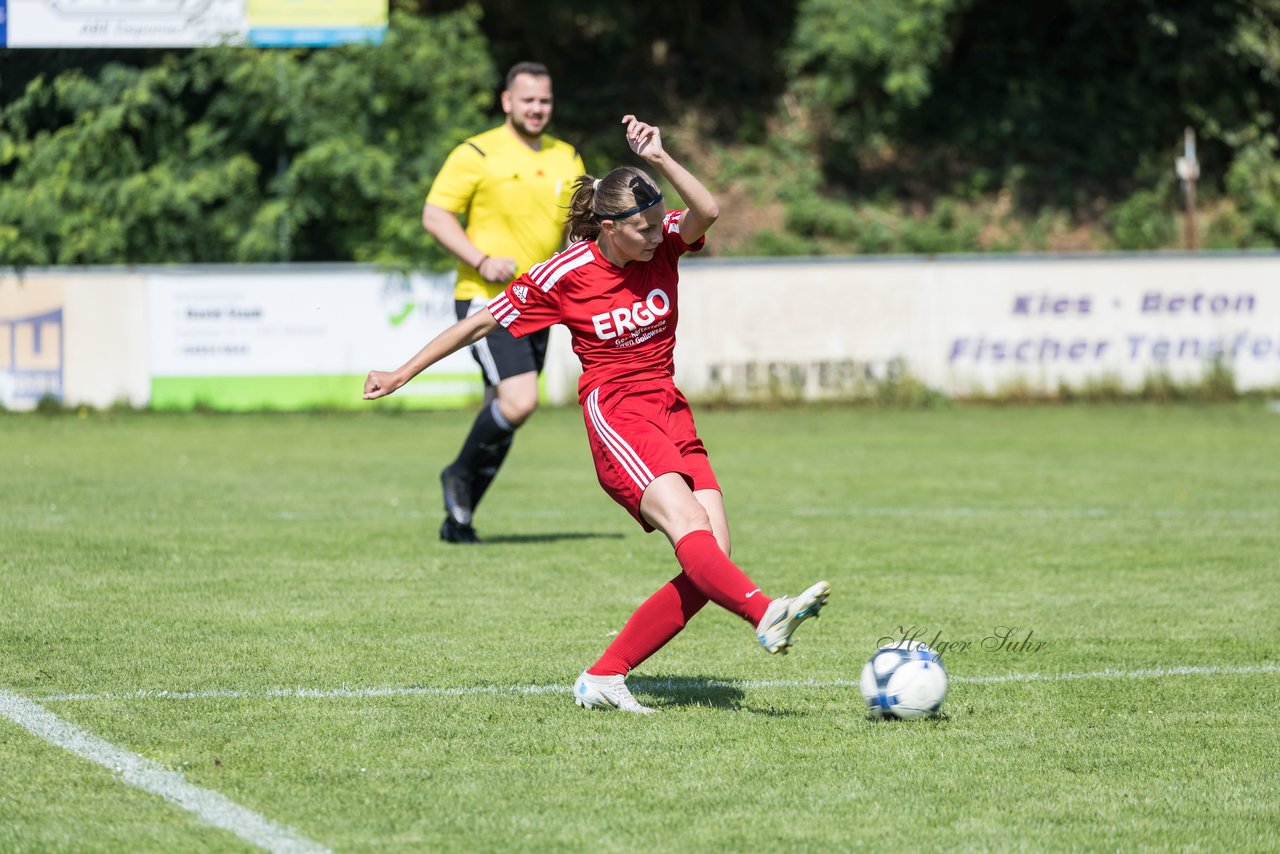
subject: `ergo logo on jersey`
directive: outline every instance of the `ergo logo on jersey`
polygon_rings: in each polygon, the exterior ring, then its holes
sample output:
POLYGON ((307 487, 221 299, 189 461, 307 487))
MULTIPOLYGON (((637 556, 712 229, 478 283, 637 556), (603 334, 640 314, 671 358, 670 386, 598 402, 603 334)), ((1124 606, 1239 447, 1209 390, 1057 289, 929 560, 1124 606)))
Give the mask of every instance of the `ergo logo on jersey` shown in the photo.
POLYGON ((671 307, 669 297, 661 289, 653 289, 643 301, 637 300, 629 307, 621 307, 592 316, 592 322, 597 336, 602 340, 610 340, 631 331, 648 326, 658 319, 667 315, 671 307))

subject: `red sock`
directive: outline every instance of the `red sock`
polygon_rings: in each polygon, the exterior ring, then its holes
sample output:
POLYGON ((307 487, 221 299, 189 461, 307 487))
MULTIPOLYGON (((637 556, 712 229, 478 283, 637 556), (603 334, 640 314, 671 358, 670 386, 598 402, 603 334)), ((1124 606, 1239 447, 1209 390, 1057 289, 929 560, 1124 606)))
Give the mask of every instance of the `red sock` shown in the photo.
POLYGON ((676 557, 685 573, 703 594, 718 605, 742 617, 754 626, 758 624, 771 601, 721 550, 712 532, 698 529, 686 535, 675 545, 676 557))
POLYGON ((592 665, 587 672, 592 675, 625 675, 657 651, 683 629, 689 619, 703 607, 709 599, 682 573, 657 591, 636 610, 596 664, 592 665))

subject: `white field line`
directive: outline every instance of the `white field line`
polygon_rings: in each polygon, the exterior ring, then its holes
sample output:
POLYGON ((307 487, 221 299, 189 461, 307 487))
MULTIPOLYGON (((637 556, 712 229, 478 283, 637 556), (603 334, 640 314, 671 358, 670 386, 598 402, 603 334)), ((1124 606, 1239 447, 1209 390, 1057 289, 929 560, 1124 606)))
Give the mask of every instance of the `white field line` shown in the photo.
POLYGON ((327 854, 328 849, 230 800, 219 793, 193 785, 180 774, 96 736, 57 716, 30 699, 0 689, 0 715, 13 721, 39 738, 104 767, 118 775, 129 785, 160 796, 193 814, 203 822, 228 831, 248 842, 270 851, 304 854, 327 854))
POLYGON ((801 517, 870 517, 945 518, 994 517, 1086 519, 1102 518, 1215 519, 1273 519, 1278 513, 1274 510, 1238 509, 1206 510, 1186 509, 1145 509, 1070 507, 1051 508, 948 507, 929 508, 916 506, 897 507, 887 506, 823 506, 819 507, 798 507, 791 510, 791 515, 801 517))
MULTIPOLYGON (((857 517, 904 518, 1001 518, 1082 519, 1221 519, 1228 520, 1273 519, 1280 515, 1280 510, 1233 508, 1220 509, 1061 507, 978 507, 950 506, 933 508, 917 506, 818 506, 790 508, 787 512, 796 517, 841 518, 857 517)), ((378 509, 353 513, 345 511, 340 517, 337 513, 284 511, 266 515, 272 521, 288 523, 371 517, 385 518, 387 512, 394 513, 398 519, 417 520, 434 518, 435 512, 406 509, 398 499, 392 499, 387 505, 380 505, 378 509), (384 512, 383 506, 395 508, 384 512)), ((556 519, 577 517, 579 510, 544 508, 521 513, 522 517, 556 519)))
MULTIPOLYGON (((179 691, 145 690, 121 693, 54 694, 41 697, 40 702, 106 701, 161 699, 172 700, 295 698, 300 699, 331 699, 418 696, 459 696, 513 694, 533 695, 569 691, 567 683, 563 685, 525 685, 444 687, 422 686, 320 689, 296 688, 258 690, 235 690, 179 691)), ((1028 682, 1059 682, 1083 680, 1164 678, 1181 676, 1250 675, 1280 673, 1280 664, 1229 666, 1224 665, 1184 666, 1123 670, 1115 669, 1081 672, 1037 673, 1016 673, 988 676, 952 676, 950 682, 962 684, 994 684, 1028 682)), ((631 685, 642 690, 683 690, 718 686, 751 689, 784 688, 858 688, 858 681, 853 679, 825 680, 688 680, 654 679, 636 675, 631 685)))

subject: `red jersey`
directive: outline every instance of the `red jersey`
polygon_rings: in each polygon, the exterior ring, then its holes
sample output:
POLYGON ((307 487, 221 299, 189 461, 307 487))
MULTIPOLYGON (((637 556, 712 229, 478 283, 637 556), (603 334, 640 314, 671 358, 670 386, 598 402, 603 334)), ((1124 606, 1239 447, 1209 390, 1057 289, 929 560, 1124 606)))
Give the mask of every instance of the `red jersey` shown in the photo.
POLYGON ((678 258, 686 252, 701 250, 705 236, 689 247, 678 234, 683 210, 669 211, 663 218, 664 238, 649 261, 634 261, 620 268, 605 258, 593 241, 580 241, 521 275, 487 305, 494 318, 517 338, 562 322, 571 332, 573 348, 584 370, 578 385, 580 403, 591 390, 609 381, 670 381, 674 373, 673 354, 677 321, 678 258))

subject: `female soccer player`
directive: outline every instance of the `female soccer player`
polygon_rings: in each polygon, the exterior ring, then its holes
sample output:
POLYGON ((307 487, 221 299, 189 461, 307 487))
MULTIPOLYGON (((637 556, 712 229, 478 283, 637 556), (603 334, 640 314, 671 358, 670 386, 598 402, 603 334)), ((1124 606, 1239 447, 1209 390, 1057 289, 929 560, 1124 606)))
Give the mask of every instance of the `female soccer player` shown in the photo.
POLYGON ((364 387, 365 400, 389 395, 435 362, 503 327, 519 338, 561 322, 571 331, 573 348, 583 365, 579 394, 600 485, 648 531, 661 530, 671 542, 682 571, 637 609, 600 659, 580 676, 572 690, 579 706, 650 714, 626 689, 625 676, 674 637, 709 599, 753 624, 760 644, 770 653, 786 653, 798 624, 819 612, 828 599, 829 585, 821 580, 796 597, 770 598, 731 561, 729 526, 719 486, 696 430, 688 402, 673 383, 679 257, 704 246, 704 234, 718 217, 718 206, 710 192, 663 148, 659 129, 628 115, 622 119, 630 149, 665 177, 689 207, 668 213, 656 184, 642 170, 620 166, 598 181, 586 175, 579 180, 569 216, 570 247, 521 275, 482 310, 448 328, 394 372, 370 371, 364 387))

